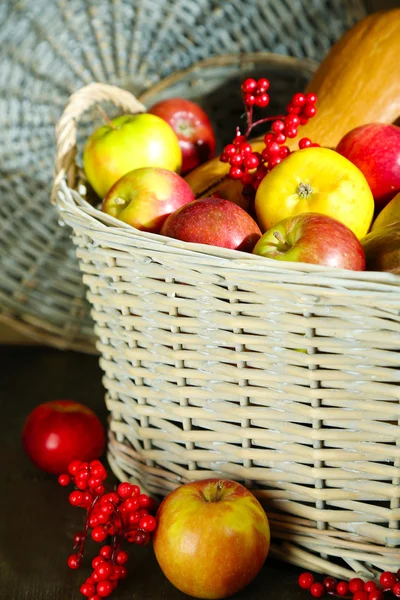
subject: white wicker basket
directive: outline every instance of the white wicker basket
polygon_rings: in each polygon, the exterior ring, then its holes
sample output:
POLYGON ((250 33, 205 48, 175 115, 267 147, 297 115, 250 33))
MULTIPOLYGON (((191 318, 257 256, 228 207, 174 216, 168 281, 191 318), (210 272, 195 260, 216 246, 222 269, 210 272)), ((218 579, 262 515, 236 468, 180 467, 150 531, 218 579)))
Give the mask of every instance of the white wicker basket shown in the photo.
MULTIPOLYGON (((282 263, 225 249, 189 244, 139 231, 98 211, 74 190, 76 124, 84 110, 98 100, 113 100, 125 111, 138 109, 136 99, 113 88, 95 85, 77 92, 71 99, 58 126, 58 150, 55 198, 62 220, 73 228, 73 237, 94 320, 108 407, 111 413, 109 459, 118 478, 131 477, 153 493, 164 494, 184 482, 217 475, 243 481, 263 501, 271 521, 273 537, 272 554, 304 567, 342 577, 351 577, 355 572, 370 577, 382 569, 398 569, 400 538, 400 276, 382 273, 344 271, 297 263, 282 263)), ((294 75, 307 77, 309 66, 296 60, 272 57, 262 64, 272 82, 291 81, 294 75)))

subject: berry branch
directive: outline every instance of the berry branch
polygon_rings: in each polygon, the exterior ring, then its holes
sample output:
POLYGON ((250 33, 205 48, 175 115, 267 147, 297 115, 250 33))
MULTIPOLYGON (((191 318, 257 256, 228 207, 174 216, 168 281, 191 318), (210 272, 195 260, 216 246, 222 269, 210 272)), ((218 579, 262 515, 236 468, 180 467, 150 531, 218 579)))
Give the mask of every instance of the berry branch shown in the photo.
MULTIPOLYGON (((269 105, 270 98, 268 94, 270 83, 268 79, 264 78, 257 80, 248 77, 243 83, 241 88, 246 117, 247 127, 244 136, 237 127, 235 139, 223 149, 220 160, 230 165, 229 178, 242 181, 243 187, 243 194, 253 196, 266 174, 292 152, 285 143, 288 138, 293 138, 297 136, 299 127, 306 124, 316 113, 316 95, 312 93, 295 93, 287 107, 287 114, 262 118, 253 122, 254 112, 254 107, 265 108, 269 105), (248 141, 248 137, 255 127, 272 121, 271 131, 264 136, 265 148, 260 152, 253 152, 252 148, 248 141)), ((306 138, 301 138, 298 143, 299 149, 302 149, 319 145, 306 138)))
POLYGON ((94 541, 102 543, 110 537, 111 544, 102 545, 98 556, 92 560, 93 572, 81 586, 80 590, 82 595, 92 600, 108 597, 117 586, 119 580, 125 578, 127 573, 125 565, 128 560, 128 553, 121 549, 124 541, 141 545, 146 545, 157 525, 155 517, 150 514, 156 507, 155 501, 146 494, 142 494, 139 487, 126 482, 119 484, 117 491, 107 490, 104 484, 107 477, 107 471, 100 461, 96 460, 89 463, 76 460, 68 466, 68 473, 60 475, 59 480, 60 485, 67 486, 72 483, 78 488, 70 493, 69 501, 72 506, 84 508, 87 514, 83 531, 76 533, 73 539, 75 552, 69 556, 67 563, 71 569, 77 569, 81 565, 89 530, 94 541))
POLYGON ((363 579, 357 577, 353 578, 348 582, 342 581, 337 582, 335 578, 329 576, 324 578, 322 583, 314 581, 314 577, 311 573, 307 572, 302 573, 298 579, 299 586, 303 589, 309 590, 311 595, 316 598, 320 598, 327 594, 345 599, 358 600, 384 600, 386 591, 392 594, 397 598, 400 598, 400 569, 395 573, 387 571, 381 573, 379 582, 381 587, 373 580, 364 581, 363 579))

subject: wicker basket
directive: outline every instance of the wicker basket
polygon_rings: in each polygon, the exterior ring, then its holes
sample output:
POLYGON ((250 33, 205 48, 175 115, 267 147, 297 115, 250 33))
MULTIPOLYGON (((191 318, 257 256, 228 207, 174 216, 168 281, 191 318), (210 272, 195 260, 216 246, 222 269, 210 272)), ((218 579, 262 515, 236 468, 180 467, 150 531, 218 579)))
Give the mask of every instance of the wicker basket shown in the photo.
MULTIPOLYGON (((94 80, 105 82, 141 93, 171 73, 211 56, 267 50, 320 60, 335 40, 350 26, 365 15, 365 5, 361 0, 211 0, 36 0, 6 0, 0 3, 1 72, 0 185, 1 197, 0 210, 2 233, 0 237, 0 319, 14 325, 34 339, 60 347, 90 351, 94 349, 93 324, 68 230, 58 228, 57 213, 48 203, 54 160, 54 127, 69 96, 76 90, 94 80)), ((190 96, 191 89, 181 85, 180 93, 190 96)))
MULTIPOLYGON (((73 237, 92 309, 110 417, 109 461, 118 478, 131 477, 152 493, 164 494, 182 483, 215 475, 243 481, 264 503, 271 521, 274 555, 304 567, 342 577, 349 577, 355 572, 371 577, 382 569, 398 568, 400 537, 400 334, 400 276, 382 273, 344 271, 297 263, 282 263, 229 250, 180 242, 157 235, 140 232, 94 208, 74 190, 77 122, 85 111, 99 101, 111 101, 126 111, 140 111, 140 104, 127 92, 96 83, 73 94, 57 127, 58 146, 55 199, 62 220, 73 228, 73 237)), ((233 104, 240 77, 257 71, 257 56, 244 63, 230 57, 220 60, 221 82, 217 87, 215 77, 207 78, 209 63, 201 65, 202 80, 192 77, 209 101, 226 93, 233 104)), ((293 59, 271 56, 262 58, 263 71, 283 102, 310 73, 310 64, 293 59)), ((233 127, 232 115, 223 115, 233 127)))

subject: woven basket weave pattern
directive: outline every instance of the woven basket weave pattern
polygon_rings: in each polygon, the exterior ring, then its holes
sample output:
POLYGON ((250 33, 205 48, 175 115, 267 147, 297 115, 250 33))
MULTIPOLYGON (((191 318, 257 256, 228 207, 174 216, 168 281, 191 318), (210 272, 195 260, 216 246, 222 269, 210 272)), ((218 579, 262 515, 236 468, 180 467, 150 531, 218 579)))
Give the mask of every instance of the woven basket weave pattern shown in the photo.
MULTIPOLYGON (((0 237, 0 319, 16 322, 29 335, 61 347, 93 350, 94 342, 91 319, 68 230, 58 228, 56 211, 48 206, 55 151, 54 127, 70 94, 93 81, 110 83, 138 93, 148 89, 171 73, 211 56, 267 50, 320 60, 334 41, 350 26, 366 14, 362 0, 320 0, 316 3, 305 0, 57 0, 3 0, 0 4, 0 57, 2 66, 0 76, 0 185, 1 194, 0 215, 4 233, 0 237)), ((191 89, 182 85, 180 95, 191 96, 191 89)))
MULTIPOLYGON (((400 277, 383 273, 354 273, 298 263, 282 263, 215 247, 199 246, 140 232, 96 210, 66 184, 65 175, 71 171, 75 131, 68 133, 70 104, 58 128, 59 141, 57 206, 63 220, 73 228, 77 254, 91 304, 107 395, 106 402, 111 414, 109 456, 111 466, 120 479, 130 476, 150 492, 164 494, 184 482, 211 476, 230 477, 244 482, 265 503, 271 523, 274 555, 302 566, 341 577, 351 577, 354 571, 370 577, 378 569, 397 569, 400 541, 400 456, 399 433, 400 407, 400 277), (339 564, 329 560, 339 557, 345 561, 339 564)), ((270 57, 268 74, 272 89, 279 78, 284 95, 294 92, 294 76, 307 78, 310 72, 308 64, 270 57)), ((84 110, 87 93, 84 89, 70 102, 84 110)), ((89 94, 103 98, 109 92, 95 86, 89 94)), ((233 59, 238 77, 250 73, 233 59)), ((207 82, 208 68, 201 69, 207 82)))

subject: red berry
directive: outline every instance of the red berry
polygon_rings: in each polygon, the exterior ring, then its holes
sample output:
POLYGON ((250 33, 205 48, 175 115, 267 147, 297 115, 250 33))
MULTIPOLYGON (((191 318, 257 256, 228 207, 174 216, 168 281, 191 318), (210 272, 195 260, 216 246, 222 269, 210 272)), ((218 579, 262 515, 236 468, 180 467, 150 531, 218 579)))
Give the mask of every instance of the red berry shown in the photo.
POLYGON ((100 542, 104 541, 107 537, 107 533, 104 528, 105 527, 100 526, 96 526, 92 531, 92 537, 94 541, 102 543, 100 542))
POLYGON ((322 597, 325 593, 325 589, 323 585, 319 582, 316 582, 312 584, 310 588, 310 592, 312 596, 318 598, 322 597))
POLYGON ((140 495, 140 493, 141 491, 139 486, 135 485, 131 486, 133 487, 132 492, 132 496, 136 496, 140 495))
POLYGON ((393 586, 392 588, 392 592, 395 597, 400 598, 400 582, 396 582, 393 586))
POLYGON ((97 487, 101 485, 101 479, 94 477, 90 477, 88 480, 88 485, 91 489, 95 489, 97 487))
POLYGON ((244 97, 245 104, 249 106, 253 106, 256 102, 256 96, 250 93, 246 93, 244 97))
POLYGON ((229 160, 230 165, 234 167, 238 167, 242 165, 243 161, 243 156, 242 158, 241 154, 235 154, 231 156, 229 160))
POLYGON ((285 146, 282 146, 280 149, 279 156, 282 158, 284 158, 290 154, 290 151, 289 147, 285 146))
POLYGON ((104 545, 100 550, 99 554, 103 557, 107 559, 108 559, 111 557, 112 553, 112 547, 109 545, 104 545))
POLYGON ((71 481, 71 478, 69 474, 61 474, 58 479, 59 484, 64 487, 69 485, 71 481))
POLYGON ((77 554, 71 554, 68 558, 67 563, 69 568, 74 569, 75 569, 79 568, 80 564, 80 560, 77 554))
MULTIPOLYGON (((226 156, 230 156, 236 153, 236 146, 232 144, 228 144, 224 149, 224 153, 228 155, 226 156)), ((130 484, 128 484, 131 485, 131 488, 135 487, 130 484)), ((119 485, 123 485, 125 484, 121 484, 119 485)), ((132 494, 133 493, 129 494, 132 495, 132 494)))
POLYGON ((113 586, 111 582, 112 581, 106 580, 97 584, 97 588, 96 589, 97 593, 100 598, 109 597, 113 590, 113 586))
POLYGON ((247 92, 246 93, 255 91, 257 87, 257 82, 255 79, 251 78, 248 78, 243 82, 242 87, 243 92, 247 92))
POLYGON ((140 521, 142 517, 140 513, 137 511, 130 513, 128 517, 128 521, 129 525, 133 526, 138 524, 140 521))
POLYGON ((369 592, 369 595, 368 600, 384 600, 384 594, 382 590, 376 589, 369 592))
POLYGON ((297 133, 297 128, 293 126, 285 126, 284 133, 287 137, 292 138, 296 137, 298 132, 297 133))
POLYGON ((296 107, 300 107, 304 105, 306 101, 306 97, 301 93, 295 93, 293 97, 291 103, 292 105, 296 107))
POLYGON ((122 566, 120 566, 119 569, 119 577, 120 579, 125 578, 127 574, 127 570, 126 567, 122 566))
POLYGON ((364 590, 364 581, 360 578, 351 578, 349 582, 348 587, 350 592, 353 594, 358 591, 364 590))
POLYGON ((277 120, 273 122, 271 126, 271 130, 276 133, 278 133, 282 132, 285 126, 283 121, 281 120, 277 120))
POLYGON ((302 149, 306 148, 311 146, 312 143, 310 139, 308 138, 301 138, 298 143, 299 148, 302 149))
POLYGON ((251 145, 247 142, 245 142, 241 144, 239 148, 240 154, 243 156, 248 155, 252 153, 252 149, 251 145))
POLYGON ((284 144, 286 141, 286 137, 283 133, 279 133, 277 134, 276 135, 276 139, 275 137, 276 143, 278 143, 280 145, 284 144))
POLYGON ((244 163, 245 168, 249 169, 253 169, 258 167, 259 161, 258 157, 253 154, 251 154, 245 158, 244 163))
POLYGON ((323 584, 327 592, 333 593, 336 589, 337 582, 335 578, 328 576, 329 577, 325 577, 323 581, 323 584))
POLYGON ((316 112, 317 112, 315 107, 307 104, 304 108, 303 111, 303 115, 306 117, 311 118, 315 116, 316 112))
POLYGON ((268 79, 264 78, 260 78, 257 82, 257 91, 261 92, 265 92, 269 89, 270 85, 270 83, 268 79))
POLYGON ((396 583, 397 579, 396 574, 388 571, 386 571, 380 574, 380 582, 384 590, 392 589, 393 585, 396 583))
POLYGON ((299 576, 298 581, 299 586, 303 589, 309 589, 314 581, 314 578, 312 574, 308 572, 304 572, 299 576))
POLYGON ((370 592, 376 589, 376 585, 375 581, 371 580, 369 580, 364 583, 364 591, 370 592))
POLYGON ((357 590, 353 595, 353 600, 369 600, 369 593, 363 590, 357 590))
POLYGON ((270 169, 271 169, 277 165, 283 160, 278 156, 279 157, 274 157, 271 159, 270 159, 268 164, 269 164, 270 169))
POLYGON ((267 93, 261 93, 260 95, 256 97, 255 102, 258 107, 263 108, 267 107, 269 103, 269 97, 267 93))
POLYGON ((139 523, 139 528, 145 530, 143 531, 152 532, 156 529, 157 522, 156 524, 156 519, 150 515, 149 515, 142 517, 139 523))
POLYGON ((77 507, 81 505, 83 501, 83 496, 82 492, 78 491, 74 491, 70 493, 69 497, 69 501, 71 505, 77 507))
POLYGON ((128 553, 124 551, 120 550, 116 556, 116 563, 119 565, 123 565, 127 562, 128 558, 128 553))
POLYGON ((102 600, 99 598, 101 597, 96 594, 92 595, 94 596, 89 597, 89 600, 102 600))
POLYGON ((93 497, 91 493, 89 492, 85 492, 83 495, 82 507, 83 506, 87 508, 90 507, 93 501, 93 497))
POLYGON ((100 496, 104 494, 105 489, 103 485, 100 485, 94 488, 94 492, 95 492, 97 496, 100 496))
POLYGON ((316 100, 317 102, 317 97, 315 93, 314 93, 311 92, 306 94, 305 99, 306 102, 311 104, 315 104, 316 100))
POLYGON ((91 477, 95 478, 102 481, 107 478, 107 472, 105 468, 101 463, 100 461, 92 461, 90 464, 90 471, 91 477))
POLYGON ((300 116, 299 119, 300 117, 300 125, 304 125, 308 123, 308 118, 304 116, 300 116))
POLYGON ((341 581, 337 584, 336 589, 336 593, 340 596, 346 596, 348 592, 348 585, 346 582, 342 581, 341 581))
POLYGON ((229 176, 233 179, 241 179, 243 172, 239 167, 231 167, 229 172, 229 176))
POLYGON ((275 141, 275 137, 274 133, 267 133, 264 137, 264 142, 266 146, 269 144, 273 141, 275 141))
POLYGON ((102 562, 96 569, 97 576, 99 581, 103 581, 109 579, 113 572, 113 568, 109 563, 105 562, 102 562))
POLYGON ((89 584, 86 582, 80 587, 80 591, 82 595, 86 597, 90 597, 94 595, 95 593, 95 587, 93 584, 89 584))
MULTIPOLYGON (((245 136, 240 134, 239 130, 237 128, 237 133, 232 143, 233 143, 234 146, 238 147, 244 142, 246 142, 246 138, 245 136)), ((140 493, 140 488, 139 491, 140 493)))
POLYGON ((93 569, 97 569, 101 564, 105 562, 105 558, 101 556, 97 556, 94 558, 93 559, 91 564, 93 569))
POLYGON ((82 461, 78 460, 74 460, 68 464, 68 471, 71 475, 75 475, 80 467, 82 461))
POLYGON ((289 114, 299 114, 301 110, 302 109, 298 106, 294 106, 290 104, 289 104, 286 109, 289 114))
POLYGON ((270 142, 266 147, 266 149, 270 155, 279 154, 280 148, 279 144, 276 142, 270 142))

